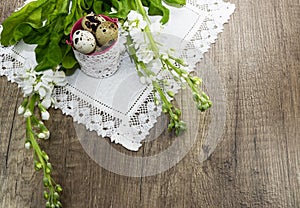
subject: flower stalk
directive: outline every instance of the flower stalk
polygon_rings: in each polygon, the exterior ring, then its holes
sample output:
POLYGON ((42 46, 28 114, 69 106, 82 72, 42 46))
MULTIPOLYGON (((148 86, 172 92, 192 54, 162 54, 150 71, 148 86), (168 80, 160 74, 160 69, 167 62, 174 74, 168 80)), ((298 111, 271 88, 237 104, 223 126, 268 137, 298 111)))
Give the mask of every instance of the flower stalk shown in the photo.
POLYGON ((202 81, 199 77, 193 76, 183 68, 188 67, 188 66, 183 60, 174 56, 170 53, 161 52, 160 47, 159 49, 160 44, 156 42, 153 34, 150 28, 151 22, 142 4, 141 0, 135 0, 138 13, 131 11, 127 20, 123 26, 128 33, 127 40, 127 45, 129 53, 135 64, 138 74, 141 78, 141 80, 148 80, 148 84, 152 83, 154 93, 155 91, 155 104, 162 104, 162 111, 170 116, 170 122, 168 126, 169 130, 175 129, 176 136, 183 132, 186 128, 185 122, 181 120, 181 110, 172 105, 171 101, 174 97, 174 92, 166 90, 167 80, 158 77, 148 66, 149 63, 159 61, 161 65, 161 71, 167 71, 173 78, 173 79, 181 84, 187 85, 193 94, 193 98, 198 110, 203 111, 208 109, 213 105, 209 98, 200 88, 202 81), (139 37, 137 30, 142 34, 143 38, 139 37), (149 59, 149 54, 153 53, 151 59, 149 59), (148 43, 146 44, 140 42, 142 41, 148 43), (142 53, 139 51, 143 49, 142 53), (159 100, 156 96, 158 94, 159 100))
POLYGON ((52 171, 52 166, 49 160, 49 156, 43 151, 41 149, 36 139, 41 137, 39 135, 44 134, 44 140, 47 136, 45 132, 49 132, 47 128, 44 126, 43 122, 39 121, 34 115, 34 111, 36 104, 39 100, 39 94, 34 94, 28 98, 28 103, 25 110, 31 112, 32 116, 26 117, 26 137, 25 148, 28 149, 32 148, 34 152, 35 160, 34 158, 35 170, 38 171, 43 170, 43 182, 44 186, 47 190, 44 191, 44 198, 47 200, 46 205, 47 208, 56 207, 62 207, 61 203, 59 200, 59 193, 63 190, 59 184, 56 184, 51 175, 52 171), (34 128, 39 127, 36 129, 34 128))

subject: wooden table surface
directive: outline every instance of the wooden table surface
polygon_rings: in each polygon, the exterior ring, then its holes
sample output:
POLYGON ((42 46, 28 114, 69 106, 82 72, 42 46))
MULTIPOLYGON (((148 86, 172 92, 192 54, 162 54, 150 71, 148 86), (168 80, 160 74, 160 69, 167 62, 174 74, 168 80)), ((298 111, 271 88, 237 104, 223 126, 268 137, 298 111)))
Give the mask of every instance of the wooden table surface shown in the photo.
MULTIPOLYGON (((130 207, 163 207, 182 208, 201 207, 205 208, 226 207, 300 207, 300 98, 300 0, 231 0, 236 6, 236 10, 216 42, 204 57, 210 59, 224 81, 227 98, 227 116, 225 133, 221 142, 210 157, 202 163, 197 160, 201 142, 197 142, 183 160, 167 171, 151 177, 135 178, 121 176, 106 170, 89 158, 78 140, 71 117, 62 115, 59 110, 51 110, 52 117, 47 123, 52 134, 52 139, 42 144, 43 148, 47 151, 55 168, 54 177, 64 188, 62 199, 64 207, 78 207, 82 208, 107 207, 125 208, 130 207)), ((24 120, 15 112, 22 99, 22 94, 15 84, 9 83, 5 77, 0 77, 0 88, 0 207, 39 207, 43 207, 45 203, 42 196, 42 174, 33 172, 32 152, 24 150, 24 120)), ((1 22, 16 8, 22 4, 23 0, 0 0, 0 18, 1 22)), ((157 152, 156 145, 146 144, 138 153, 142 154, 157 152)))

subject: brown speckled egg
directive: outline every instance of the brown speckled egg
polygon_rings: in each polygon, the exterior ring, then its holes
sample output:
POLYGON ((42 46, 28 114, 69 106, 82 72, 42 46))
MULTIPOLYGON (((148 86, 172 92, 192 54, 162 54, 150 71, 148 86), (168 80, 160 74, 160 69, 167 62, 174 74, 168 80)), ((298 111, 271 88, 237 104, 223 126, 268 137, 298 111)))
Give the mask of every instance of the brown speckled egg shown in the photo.
POLYGON ((102 46, 108 44, 113 41, 117 39, 118 37, 118 28, 116 24, 108 21, 104 22, 97 27, 96 34, 96 39, 99 45, 102 46))
POLYGON ((103 22, 107 22, 106 21, 102 16, 99 16, 95 14, 91 13, 91 14, 86 15, 83 19, 81 23, 83 29, 93 33, 96 33, 97 27, 103 23, 103 22))
POLYGON ((91 32, 84 30, 77 30, 73 35, 73 45, 76 50, 82 53, 87 54, 88 54, 94 51, 96 47, 96 41, 94 36, 91 32))

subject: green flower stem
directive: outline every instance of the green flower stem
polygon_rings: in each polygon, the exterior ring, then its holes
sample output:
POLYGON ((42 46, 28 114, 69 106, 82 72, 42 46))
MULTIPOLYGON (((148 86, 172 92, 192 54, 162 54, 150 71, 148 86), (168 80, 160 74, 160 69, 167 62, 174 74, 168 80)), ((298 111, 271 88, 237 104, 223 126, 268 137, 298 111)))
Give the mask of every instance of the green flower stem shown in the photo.
POLYGON ((155 73, 148 69, 144 62, 139 62, 137 57, 136 54, 136 50, 135 50, 132 38, 129 36, 127 36, 127 43, 126 43, 131 59, 132 57, 135 64, 136 67, 135 67, 137 71, 139 76, 144 76, 145 73, 148 77, 156 75, 155 74, 155 73), (141 68, 144 71, 142 72, 141 73, 141 68))
MULTIPOLYGON (((47 200, 46 207, 51 207, 51 205, 58 207, 61 207, 61 203, 58 200, 59 195, 58 194, 55 187, 59 187, 60 192, 61 191, 61 187, 57 184, 55 182, 52 178, 51 176, 52 168, 51 163, 49 163, 49 158, 47 154, 43 151, 41 149, 35 137, 35 134, 33 130, 34 129, 33 125, 39 126, 39 130, 44 131, 48 130, 44 125, 44 124, 37 119, 34 115, 31 116, 26 118, 26 135, 27 139, 30 143, 34 151, 34 153, 38 160, 35 160, 35 168, 37 171, 41 169, 43 169, 43 173, 44 177, 43 178, 44 186, 48 188, 50 193, 46 192, 45 191, 44 195, 47 200)), ((39 101, 39 95, 35 94, 29 98, 29 101, 27 107, 33 115, 36 103, 39 101)))
POLYGON ((141 1, 142 0, 135 0, 137 8, 137 9, 147 22, 149 25, 150 21, 150 20, 145 10, 141 1))
MULTIPOLYGON (((192 77, 184 70, 175 66, 167 59, 163 59, 163 61, 169 68, 170 66, 172 71, 173 70, 177 73, 179 77, 183 77, 184 79, 187 83, 193 93, 194 99, 197 104, 197 108, 201 111, 205 111, 206 110, 212 106, 212 103, 207 95, 198 88, 198 84, 196 84, 192 81, 193 77, 192 77)), ((199 80, 199 84, 201 83, 199 80)), ((197 79, 200 80, 200 78, 197 79)))
POLYGON ((163 59, 163 62, 167 64, 167 66, 170 66, 179 76, 184 78, 184 79, 188 84, 192 90, 192 91, 197 92, 198 92, 198 90, 195 85, 191 82, 190 75, 184 70, 175 66, 167 59, 163 59))
POLYGON ((188 65, 181 59, 173 56, 169 54, 168 55, 169 59, 170 58, 181 65, 182 66, 187 67, 188 65))
MULTIPOLYGON (((173 107, 172 103, 168 100, 158 81, 154 80, 152 83, 154 90, 154 91, 158 92, 159 95, 163 104, 162 105, 162 109, 164 113, 168 113, 170 117, 170 122, 168 128, 171 131, 174 127, 176 135, 178 135, 183 131, 185 130, 185 124, 184 122, 180 120, 181 112, 179 109, 173 107)), ((137 71, 140 76, 144 76, 144 74, 148 77, 152 76, 156 76, 154 72, 147 68, 146 64, 142 62, 139 62, 135 52, 136 52, 131 38, 128 35, 127 40, 127 44, 130 55, 134 62, 136 66, 137 71)), ((166 93, 170 96, 173 97, 170 93, 166 93)))
POLYGON ((154 53, 156 59, 157 58, 159 57, 159 49, 154 39, 150 29, 149 26, 151 23, 151 22, 142 4, 141 0, 136 0, 137 8, 140 13, 143 17, 146 22, 147 22, 147 26, 145 27, 144 31, 146 34, 150 43, 151 48, 154 53))
POLYGON ((133 42, 130 36, 128 35, 126 39, 127 43, 126 41, 126 45, 128 49, 129 55, 130 53, 130 58, 131 58, 135 59, 133 60, 135 65, 135 67, 139 76, 143 76, 143 74, 140 70, 140 69, 137 58, 135 54, 136 54, 136 51, 133 45, 133 42))
POLYGON ((150 29, 148 25, 150 24, 148 23, 149 24, 145 27, 145 31, 150 43, 150 45, 152 49, 152 50, 154 53, 154 57, 157 58, 160 56, 159 53, 159 49, 154 39, 150 29))
POLYGON ((168 126, 168 130, 171 131, 174 127, 175 129, 175 133, 177 136, 186 130, 186 125, 184 121, 180 120, 181 114, 181 113, 180 109, 176 108, 174 108, 172 104, 167 98, 165 95, 165 93, 161 88, 158 82, 156 81, 152 81, 152 84, 154 88, 154 91, 157 91, 160 97, 162 102, 163 102, 162 106, 162 110, 164 113, 168 113, 170 117, 170 122, 168 126))
POLYGON ((172 105, 170 101, 168 101, 168 100, 165 95, 165 94, 161 88, 157 81, 153 81, 152 84, 154 88, 159 94, 162 101, 165 105, 165 106, 166 109, 172 118, 174 116, 174 114, 171 109, 172 109, 172 105))

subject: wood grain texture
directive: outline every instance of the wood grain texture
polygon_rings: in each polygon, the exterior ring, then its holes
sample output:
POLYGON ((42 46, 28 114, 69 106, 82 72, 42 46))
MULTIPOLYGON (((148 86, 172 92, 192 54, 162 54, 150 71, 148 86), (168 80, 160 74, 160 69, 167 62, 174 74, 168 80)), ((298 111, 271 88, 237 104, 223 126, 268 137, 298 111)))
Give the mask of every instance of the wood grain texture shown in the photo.
MULTIPOLYGON (((300 207, 300 103, 300 0, 272 0, 266 1, 252 0, 231 0, 236 6, 236 11, 216 42, 204 58, 211 60, 224 81, 227 98, 227 121, 223 140, 208 160, 202 163, 198 162, 202 133, 184 159, 171 169, 155 176, 140 178, 133 178, 117 175, 102 168, 88 157, 77 138, 72 119, 63 115, 57 110, 51 110, 52 118, 46 123, 52 133, 52 140, 43 143, 43 148, 48 152, 55 170, 54 177, 64 188, 62 201, 65 207, 78 207, 82 208, 107 207, 125 208, 130 207, 198 208, 233 207, 266 207, 291 208, 300 207)), ((43 207, 41 174, 33 172, 32 153, 24 149, 24 123, 22 118, 16 115, 16 108, 20 104, 22 96, 16 85, 8 82, 5 77, 0 77, 0 182, 1 186, 0 199, 0 207, 43 207)), ((163 133, 159 142, 148 143, 136 154, 141 155, 154 154, 169 144, 168 135, 163 133)), ((14 9, 21 5, 21 0, 0 0, 0 21, 7 17, 14 9)), ((200 125, 205 125, 205 120, 209 118, 209 114, 200 119, 200 125)), ((112 145, 122 151, 117 145, 112 145)))

